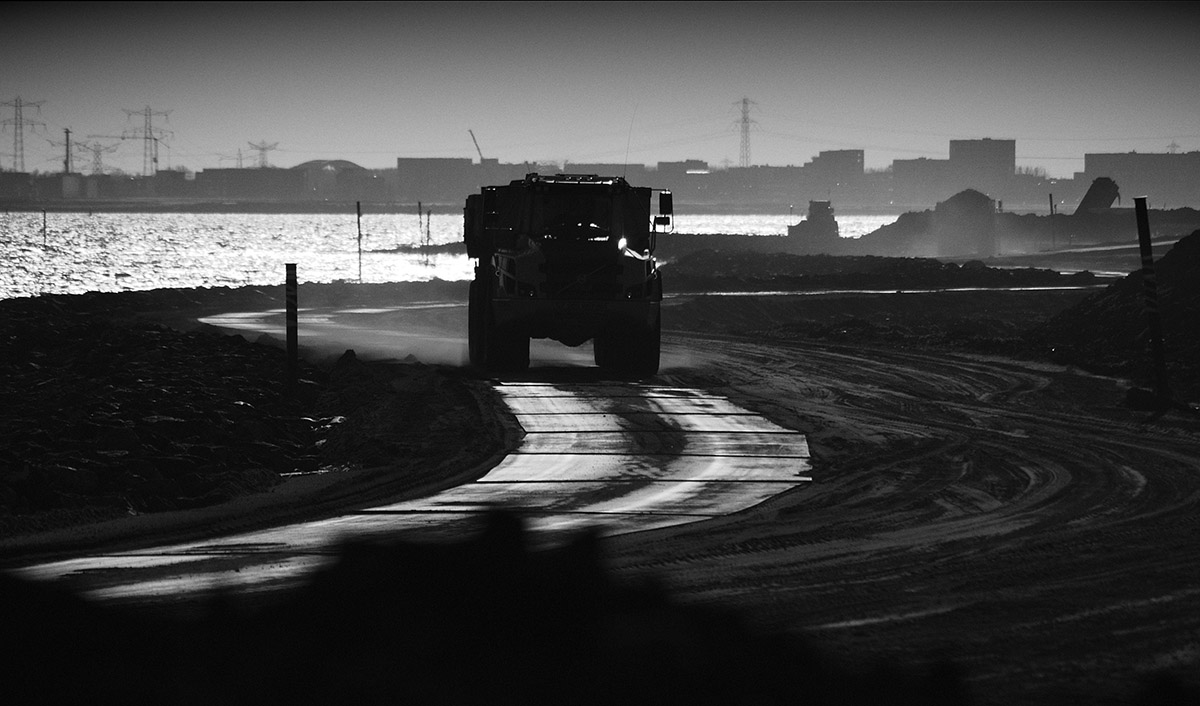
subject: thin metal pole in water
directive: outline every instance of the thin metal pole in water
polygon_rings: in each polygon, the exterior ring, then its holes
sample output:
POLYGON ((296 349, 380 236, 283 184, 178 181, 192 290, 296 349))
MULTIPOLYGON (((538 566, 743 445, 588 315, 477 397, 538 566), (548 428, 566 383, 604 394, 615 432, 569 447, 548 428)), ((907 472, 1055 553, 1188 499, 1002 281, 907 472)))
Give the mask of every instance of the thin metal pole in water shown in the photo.
POLYGON ((45 209, 43 209, 43 226, 42 230, 43 238, 43 247, 45 248, 47 245, 47 213, 45 209))
POLYGON ((297 380, 298 354, 298 316, 297 267, 295 263, 286 263, 286 337, 287 359, 287 384, 293 388, 297 380))
POLYGON ((356 200, 357 226, 358 232, 357 236, 358 248, 358 275, 359 283, 362 284, 362 240, 361 217, 361 202, 356 200))
POLYGON ((1159 310, 1156 280, 1154 270, 1146 197, 1135 197, 1135 206, 1141 256, 1145 315, 1148 329, 1154 376, 1155 394, 1160 403, 1166 404, 1171 398, 1168 384, 1165 360, 1165 350, 1161 320, 1159 310))

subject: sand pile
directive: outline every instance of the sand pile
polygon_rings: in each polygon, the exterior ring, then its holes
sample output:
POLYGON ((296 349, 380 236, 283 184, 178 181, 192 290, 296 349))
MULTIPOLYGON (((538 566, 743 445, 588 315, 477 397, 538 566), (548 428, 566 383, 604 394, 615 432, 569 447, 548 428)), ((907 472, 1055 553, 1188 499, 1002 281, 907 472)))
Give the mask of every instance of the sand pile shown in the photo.
MULTIPOLYGON (((1142 272, 1137 271, 1061 313, 1033 332, 1032 338, 1055 360, 1103 373, 1129 377, 1141 384, 1150 385, 1153 381, 1142 272)), ((1169 380, 1177 397, 1189 401, 1200 400, 1200 230, 1179 241, 1154 264, 1169 380)))

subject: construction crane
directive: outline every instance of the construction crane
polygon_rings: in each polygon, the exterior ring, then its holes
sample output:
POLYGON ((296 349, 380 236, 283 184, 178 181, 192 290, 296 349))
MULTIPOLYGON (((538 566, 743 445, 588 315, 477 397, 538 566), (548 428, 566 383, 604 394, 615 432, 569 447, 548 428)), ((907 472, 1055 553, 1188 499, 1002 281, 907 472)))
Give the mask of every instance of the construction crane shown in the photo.
POLYGON ((468 131, 471 137, 480 158, 481 165, 484 161, 484 157, 482 153, 476 138, 473 132, 470 128, 468 131))

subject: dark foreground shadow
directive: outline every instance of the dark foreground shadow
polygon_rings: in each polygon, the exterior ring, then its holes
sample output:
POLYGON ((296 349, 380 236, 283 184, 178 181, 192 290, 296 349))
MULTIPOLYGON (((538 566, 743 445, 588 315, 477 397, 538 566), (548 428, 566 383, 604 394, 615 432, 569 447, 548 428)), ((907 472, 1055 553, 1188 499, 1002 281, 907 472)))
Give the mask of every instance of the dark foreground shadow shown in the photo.
POLYGON ((591 534, 553 551, 528 551, 521 522, 511 514, 495 513, 477 538, 457 544, 349 545, 336 563, 301 589, 269 603, 250 604, 231 597, 211 603, 200 616, 180 617, 94 604, 47 587, 0 576, 0 617, 7 654, 0 667, 5 702, 15 704, 344 704, 749 704, 970 704, 960 670, 947 662, 919 674, 878 664, 860 670, 829 659, 797 637, 757 633, 732 612, 683 606, 654 585, 621 585, 605 573, 591 534))

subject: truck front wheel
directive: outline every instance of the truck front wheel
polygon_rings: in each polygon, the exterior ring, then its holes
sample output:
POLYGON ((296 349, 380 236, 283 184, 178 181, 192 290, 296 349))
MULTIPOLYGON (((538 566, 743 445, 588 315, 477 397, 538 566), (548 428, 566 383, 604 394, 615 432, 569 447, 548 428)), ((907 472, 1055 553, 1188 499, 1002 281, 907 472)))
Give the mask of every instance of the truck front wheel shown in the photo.
POLYGON ((468 320, 468 338, 469 360, 471 366, 482 370, 486 367, 485 344, 485 310, 487 303, 483 298, 484 285, 477 280, 471 280, 469 287, 468 320))
POLYGON ((652 324, 635 326, 632 330, 625 331, 620 334, 607 333, 596 337, 593 344, 596 365, 602 369, 625 376, 639 378, 649 377, 657 373, 660 363, 660 339, 661 331, 660 318, 656 315, 652 324))

